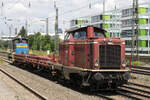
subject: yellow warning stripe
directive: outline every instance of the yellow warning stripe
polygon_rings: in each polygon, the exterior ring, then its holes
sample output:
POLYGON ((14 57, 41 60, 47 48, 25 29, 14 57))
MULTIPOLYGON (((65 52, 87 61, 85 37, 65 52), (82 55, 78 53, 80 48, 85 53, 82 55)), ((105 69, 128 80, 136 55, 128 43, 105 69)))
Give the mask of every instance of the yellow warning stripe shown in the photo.
POLYGON ((18 47, 29 47, 27 46, 15 46, 18 47))

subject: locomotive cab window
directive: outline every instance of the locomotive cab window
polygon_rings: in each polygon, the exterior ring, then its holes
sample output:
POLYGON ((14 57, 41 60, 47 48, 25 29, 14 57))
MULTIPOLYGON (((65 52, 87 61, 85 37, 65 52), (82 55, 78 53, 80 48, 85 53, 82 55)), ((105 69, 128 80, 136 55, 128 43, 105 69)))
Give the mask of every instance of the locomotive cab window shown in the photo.
POLYGON ((106 31, 100 28, 95 27, 94 30, 94 37, 106 37, 105 31, 106 33, 106 31))
POLYGON ((29 42, 25 39, 22 39, 22 42, 20 43, 27 43, 29 42))
POLYGON ((64 40, 69 40, 70 38, 70 33, 66 33, 65 38, 64 36, 64 40))
POLYGON ((85 31, 78 31, 74 33, 73 38, 76 39, 86 39, 87 37, 87 35, 85 31))
POLYGON ((95 37, 105 37, 103 33, 101 32, 95 31, 94 33, 95 37))

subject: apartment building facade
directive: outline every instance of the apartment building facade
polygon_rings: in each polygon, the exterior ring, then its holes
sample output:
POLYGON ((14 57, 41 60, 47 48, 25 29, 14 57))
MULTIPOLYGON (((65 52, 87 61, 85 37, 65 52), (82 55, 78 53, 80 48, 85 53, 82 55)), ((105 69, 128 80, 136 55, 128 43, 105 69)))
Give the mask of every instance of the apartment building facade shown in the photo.
MULTIPOLYGON (((138 10, 138 47, 139 47, 138 49, 140 54, 149 54, 150 52, 150 8, 146 7, 139 7, 138 10)), ((131 52, 132 37, 132 33, 133 25, 132 27, 133 19, 132 17, 133 13, 133 9, 131 8, 126 8, 128 9, 124 9, 120 12, 122 12, 121 21, 122 22, 121 27, 122 32, 121 33, 121 39, 125 40, 126 44, 126 52, 129 53, 131 52)), ((134 51, 136 51, 136 45, 137 45, 135 42, 135 46, 134 51)))

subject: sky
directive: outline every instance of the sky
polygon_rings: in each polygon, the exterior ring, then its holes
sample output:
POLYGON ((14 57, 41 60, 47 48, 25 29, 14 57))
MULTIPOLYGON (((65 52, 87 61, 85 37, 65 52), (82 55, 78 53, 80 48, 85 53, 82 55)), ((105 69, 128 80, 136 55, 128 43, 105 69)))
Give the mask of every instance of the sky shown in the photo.
MULTIPOLYGON (((54 31, 55 15, 54 0, 0 0, 0 35, 6 35, 14 34, 15 27, 16 28, 19 30, 22 26, 26 26, 25 25, 26 20, 28 23, 28 31, 31 32, 38 32, 38 31, 42 32, 46 32, 46 24, 44 20, 49 17, 49 32, 53 33, 54 31), (2 1, 3 3, 3 8, 2 5, 2 1), (7 21, 10 20, 12 21, 7 21)), ((103 0, 55 0, 56 2, 56 6, 58 7, 59 11, 59 27, 65 30, 65 29, 69 27, 69 21, 72 19, 79 18, 79 17, 91 15, 98 14, 102 13, 103 9, 103 0), (89 9, 89 5, 91 2, 91 9, 89 9)), ((106 7, 106 11, 113 10, 111 9, 115 9, 115 5, 118 9, 122 9, 127 7, 130 5, 132 5, 132 1, 134 0, 105 0, 106 7)), ((140 3, 146 2, 150 2, 149 0, 139 0, 140 3)))

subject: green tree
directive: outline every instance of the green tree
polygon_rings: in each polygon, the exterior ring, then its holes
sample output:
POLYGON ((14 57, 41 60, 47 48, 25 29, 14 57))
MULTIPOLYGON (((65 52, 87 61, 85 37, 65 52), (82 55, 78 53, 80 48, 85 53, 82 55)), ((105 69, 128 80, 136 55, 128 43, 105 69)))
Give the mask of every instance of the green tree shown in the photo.
POLYGON ((33 49, 32 46, 33 48, 34 36, 35 35, 29 35, 28 37, 29 45, 30 49, 33 49))
POLYGON ((7 49, 11 47, 10 41, 8 41, 0 40, 0 49, 7 49))
POLYGON ((58 50, 58 45, 60 40, 61 39, 53 39, 51 38, 55 38, 50 36, 51 35, 46 35, 42 36, 40 32, 35 33, 34 35, 30 35, 28 36, 29 44, 30 49, 35 50, 44 50, 42 51, 50 50, 52 52, 56 51, 55 50, 55 45, 57 45, 56 47, 57 47, 56 49, 58 50), (56 43, 57 41, 57 44, 56 43))
POLYGON ((27 38, 27 32, 25 28, 23 27, 25 26, 23 26, 20 31, 18 35, 17 36, 17 37, 21 36, 23 38, 27 38))

